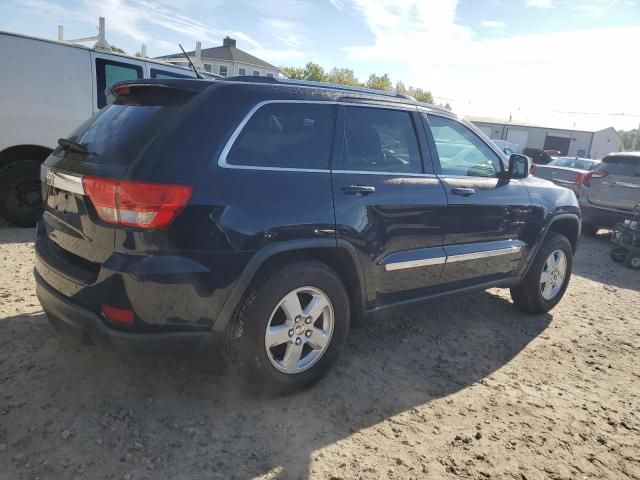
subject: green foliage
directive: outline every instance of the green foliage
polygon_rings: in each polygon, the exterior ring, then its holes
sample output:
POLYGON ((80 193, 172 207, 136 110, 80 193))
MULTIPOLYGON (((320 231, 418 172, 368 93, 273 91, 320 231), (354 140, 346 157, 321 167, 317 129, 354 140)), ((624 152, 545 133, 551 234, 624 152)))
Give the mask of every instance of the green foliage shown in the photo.
POLYGON ((114 45, 110 45, 112 51, 118 53, 126 54, 126 52, 122 49, 114 45))
POLYGON ((640 129, 635 129, 628 131, 617 131, 622 141, 624 151, 640 151, 640 129))
MULTIPOLYGON (((386 91, 393 91, 394 89, 391 79, 387 73, 381 75, 371 74, 364 84, 355 76, 354 71, 348 68, 341 68, 335 67, 327 72, 318 64, 313 62, 309 62, 303 67, 297 67, 285 66, 280 68, 282 72, 287 78, 298 80, 306 80, 339 84, 350 86, 359 86, 386 91)), ((409 95, 422 102, 429 103, 433 103, 433 97, 430 91, 417 87, 407 86, 400 80, 396 82, 395 91, 401 94, 409 95)))
POLYGON ((384 74, 380 76, 375 74, 371 74, 365 85, 368 88, 380 90, 389 91, 393 89, 392 83, 390 78, 389 78, 388 74, 384 74))
POLYGON ((332 83, 345 85, 352 86, 360 86, 361 84, 359 80, 355 76, 353 70, 345 68, 338 68, 334 67, 327 75, 327 82, 332 83))

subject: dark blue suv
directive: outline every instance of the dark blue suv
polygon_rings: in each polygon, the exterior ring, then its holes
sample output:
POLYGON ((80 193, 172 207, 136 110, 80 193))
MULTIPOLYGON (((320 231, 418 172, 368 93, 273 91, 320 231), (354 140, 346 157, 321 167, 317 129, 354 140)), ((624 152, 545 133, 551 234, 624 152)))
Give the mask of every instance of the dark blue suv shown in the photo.
POLYGON ((404 96, 332 85, 240 77, 222 81, 166 80, 121 83, 112 88, 113 103, 85 122, 53 152, 42 167, 44 213, 37 229, 35 276, 40 303, 55 327, 75 330, 90 340, 135 352, 189 352, 220 348, 227 362, 256 384, 282 391, 305 387, 318 380, 336 359, 347 338, 350 324, 368 313, 440 297, 496 287, 510 287, 515 306, 530 312, 546 312, 555 306, 566 290, 580 231, 580 211, 573 192, 529 175, 529 158, 517 154, 508 159, 472 125, 449 112, 404 96))

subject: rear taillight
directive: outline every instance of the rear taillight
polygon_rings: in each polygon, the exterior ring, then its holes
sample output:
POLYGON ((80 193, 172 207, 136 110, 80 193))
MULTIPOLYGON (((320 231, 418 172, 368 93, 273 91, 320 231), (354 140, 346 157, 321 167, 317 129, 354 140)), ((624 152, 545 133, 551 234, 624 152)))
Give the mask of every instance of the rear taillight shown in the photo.
POLYGON ((576 176, 575 183, 578 185, 580 185, 584 183, 588 174, 589 173, 585 173, 579 172, 576 176))
POLYGON ((147 183, 119 180, 90 176, 84 176, 83 181, 84 191, 93 204, 100 219, 108 223, 150 229, 167 227, 187 204, 192 194, 192 187, 183 185, 147 183))
POLYGON ((584 179, 583 184, 589 187, 590 187, 590 180, 593 178, 597 178, 595 179, 607 177, 608 173, 604 172, 592 171, 587 173, 584 179))

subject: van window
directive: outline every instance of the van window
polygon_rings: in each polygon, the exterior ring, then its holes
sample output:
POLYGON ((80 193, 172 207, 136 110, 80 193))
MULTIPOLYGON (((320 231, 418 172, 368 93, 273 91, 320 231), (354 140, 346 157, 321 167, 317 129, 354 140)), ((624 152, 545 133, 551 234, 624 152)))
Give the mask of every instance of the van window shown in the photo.
POLYGON ((324 170, 328 169, 332 144, 335 112, 335 104, 293 103, 271 103, 263 106, 255 112, 246 124, 227 155, 226 163, 233 165, 254 166, 258 167, 324 170))
POLYGON ((192 78, 190 75, 178 73, 152 68, 150 70, 150 74, 151 78, 158 79, 164 79, 185 78, 192 78))
POLYGON ((346 106, 344 110, 344 145, 342 163, 338 170, 404 173, 422 173, 422 165, 415 130, 410 111, 381 108, 346 106))
POLYGON ((113 101, 113 97, 106 98, 105 90, 109 88, 114 84, 121 81, 131 80, 143 78, 143 72, 141 66, 127 63, 109 60, 101 58, 96 58, 96 78, 97 90, 96 94, 98 108, 102 108, 113 101))

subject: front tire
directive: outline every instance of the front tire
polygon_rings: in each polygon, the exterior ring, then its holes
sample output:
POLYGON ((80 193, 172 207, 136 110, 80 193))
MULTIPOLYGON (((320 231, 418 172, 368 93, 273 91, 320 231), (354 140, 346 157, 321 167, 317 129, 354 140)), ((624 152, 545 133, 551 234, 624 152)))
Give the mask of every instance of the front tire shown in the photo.
POLYGON ((225 332, 223 350, 226 363, 248 381, 251 387, 277 393, 288 393, 309 387, 321 379, 336 360, 345 343, 349 329, 350 313, 349 301, 346 290, 339 276, 326 264, 312 260, 300 260, 288 265, 267 271, 255 281, 243 298, 225 332))
POLYGON ((531 313, 545 313, 551 310, 561 299, 565 292, 569 282, 572 270, 573 252, 570 242, 565 236, 551 231, 545 239, 522 282, 518 286, 511 288, 511 296, 515 306, 521 310, 531 313))

